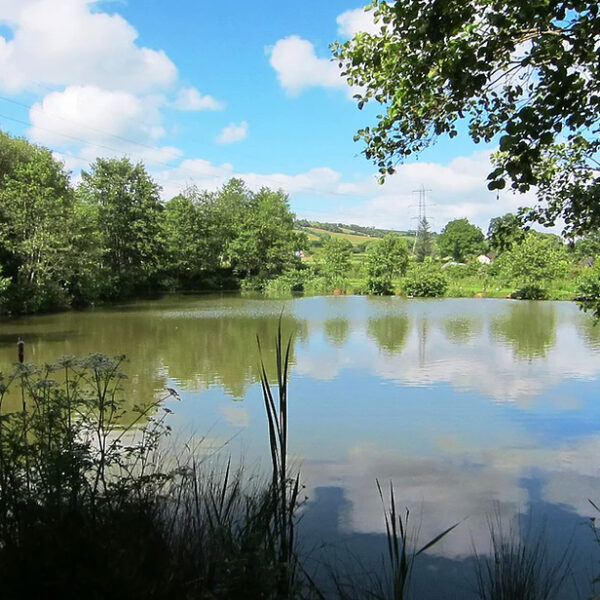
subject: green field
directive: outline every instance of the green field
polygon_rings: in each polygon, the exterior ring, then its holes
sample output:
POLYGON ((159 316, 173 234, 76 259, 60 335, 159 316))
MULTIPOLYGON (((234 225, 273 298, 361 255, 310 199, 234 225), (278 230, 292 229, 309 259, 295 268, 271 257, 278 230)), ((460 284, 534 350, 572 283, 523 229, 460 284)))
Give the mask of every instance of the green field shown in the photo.
POLYGON ((326 236, 336 237, 346 239, 354 245, 376 241, 388 233, 394 233, 407 240, 407 242, 412 241, 413 237, 409 232, 403 231, 397 231, 372 228, 372 235, 354 230, 354 226, 341 224, 336 226, 340 231, 333 231, 329 228, 327 228, 328 224, 322 224, 318 222, 311 222, 309 226, 302 226, 299 228, 307 234, 309 241, 314 241, 322 238, 326 236))

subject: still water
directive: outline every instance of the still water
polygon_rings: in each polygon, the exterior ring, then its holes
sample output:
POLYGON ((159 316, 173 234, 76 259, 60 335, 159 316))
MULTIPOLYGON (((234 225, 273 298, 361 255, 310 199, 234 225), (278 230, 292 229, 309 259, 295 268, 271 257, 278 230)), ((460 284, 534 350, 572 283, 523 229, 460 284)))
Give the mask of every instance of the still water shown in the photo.
POLYGON ((258 376, 257 334, 264 346, 267 368, 274 374, 272 348, 281 314, 284 334, 293 334, 290 387, 290 452, 304 479, 308 501, 303 508, 303 543, 316 556, 351 555, 364 566, 382 561, 385 526, 375 481, 394 482, 398 506, 408 506, 423 543, 457 521, 461 525, 417 563, 414 580, 418 598, 470 598, 473 585, 470 555, 489 552, 489 517, 501 513, 504 524, 526 529, 544 527, 549 548, 571 547, 575 575, 562 597, 587 598, 600 560, 587 520, 595 514, 587 498, 600 502, 600 326, 570 303, 474 299, 412 300, 398 298, 324 297, 272 300, 209 296, 205 297, 171 297, 108 309, 15 319, 0 324, 0 369, 15 361, 17 334, 26 339, 27 361, 48 363, 65 354, 80 355, 95 352, 126 355, 131 403, 142 402, 169 386, 180 391, 181 401, 172 403, 173 444, 197 438, 204 448, 243 458, 246 465, 258 469, 268 464, 266 424, 258 376))

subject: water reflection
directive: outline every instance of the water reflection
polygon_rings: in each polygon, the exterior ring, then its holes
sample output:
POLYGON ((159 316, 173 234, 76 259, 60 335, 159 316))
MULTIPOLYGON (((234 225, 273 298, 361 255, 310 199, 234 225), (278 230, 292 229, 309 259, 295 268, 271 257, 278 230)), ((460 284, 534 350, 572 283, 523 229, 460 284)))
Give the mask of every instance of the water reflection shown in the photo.
POLYGON ((406 315, 388 315, 380 317, 369 318, 367 325, 367 333, 377 344, 380 350, 387 354, 393 355, 401 352, 406 342, 410 327, 410 321, 406 315))
POLYGON ((465 344, 477 337, 480 333, 482 329, 482 321, 473 319, 465 316, 458 317, 452 317, 444 320, 443 325, 445 333, 449 341, 456 344, 465 344))
MULTIPOLYGON (((419 518, 424 540, 467 516, 467 521, 426 558, 430 567, 458 572, 475 545, 485 553, 488 541, 487 516, 498 505, 509 520, 539 508, 564 525, 563 534, 590 515, 588 499, 600 500, 600 475, 595 459, 600 451, 600 360, 600 327, 572 304, 489 300, 409 301, 399 298, 328 297, 275 302, 236 298, 172 298, 120 308, 5 321, 0 327, 0 365, 14 362, 17 334, 25 337, 29 361, 52 361, 62 354, 127 353, 132 398, 147 398, 168 384, 177 387, 184 396, 174 415, 174 427, 209 434, 218 442, 239 435, 239 447, 249 461, 261 456, 268 462, 264 411, 258 381, 257 333, 264 341, 267 369, 275 374, 272 349, 281 313, 283 332, 296 332, 292 349, 290 447, 310 487, 307 518, 321 534, 378 549, 385 529, 374 479, 394 481, 399 505, 408 505, 419 518)), ((577 536, 590 531, 580 526, 577 536)))
POLYGON ((544 357, 556 342, 556 313, 555 306, 551 303, 521 301, 511 304, 507 315, 496 318, 492 321, 491 330, 494 339, 503 339, 513 346, 515 357, 522 358, 532 361, 537 358, 544 357))
MULTIPOLYGON (((257 341, 260 337, 267 372, 275 378, 274 342, 279 326, 279 317, 283 307, 280 303, 256 306, 256 301, 246 301, 242 310, 228 299, 197 301, 183 298, 151 303, 140 303, 120 309, 65 313, 34 318, 9 320, 2 325, 0 337, 0 363, 4 369, 16 360, 16 341, 19 335, 26 340, 26 360, 40 364, 51 363, 63 355, 81 356, 95 351, 111 356, 124 354, 128 357, 124 369, 129 376, 128 389, 133 404, 143 402, 165 388, 170 378, 184 389, 205 389, 213 385, 221 385, 233 398, 243 398, 249 386, 258 381, 260 360, 257 341)), ((281 316, 282 333, 301 341, 307 334, 306 323, 287 313, 281 316)), ((292 344, 291 363, 295 361, 294 348, 292 344)))
POLYGON ((350 330, 350 324, 348 320, 343 318, 334 318, 332 319, 327 319, 324 323, 324 329, 327 339, 334 345, 338 347, 343 347, 347 340, 350 330))

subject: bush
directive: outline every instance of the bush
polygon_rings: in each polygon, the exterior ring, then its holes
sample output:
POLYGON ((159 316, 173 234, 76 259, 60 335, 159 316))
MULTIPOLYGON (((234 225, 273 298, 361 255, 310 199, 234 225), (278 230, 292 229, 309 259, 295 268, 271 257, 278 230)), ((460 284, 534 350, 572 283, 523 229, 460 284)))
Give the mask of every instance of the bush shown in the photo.
POLYGON ((295 271, 297 270, 287 272, 274 279, 268 281, 264 287, 264 292, 271 295, 289 294, 293 292, 301 292, 304 290, 306 275, 301 271, 295 271))
POLYGON ((446 276, 451 279, 461 279, 478 274, 479 270, 482 265, 475 260, 467 264, 463 264, 449 265, 444 271, 446 276))
POLYGON ((404 282, 404 291, 408 296, 417 297, 436 297, 444 295, 448 287, 448 281, 437 265, 431 262, 425 262, 423 263, 415 263, 411 268, 404 282))
POLYGON ((529 300, 545 300, 548 296, 547 291, 538 286, 533 285, 529 285, 521 288, 517 290, 510 295, 512 299, 529 300))
POLYGON ((580 299, 587 300, 595 300, 600 299, 600 261, 598 261, 591 267, 586 268, 577 281, 577 294, 580 299))
MULTIPOLYGON (((295 516, 299 503, 299 482, 281 468, 271 484, 229 468, 210 470, 198 466, 207 459, 192 450, 168 459, 163 442, 170 431, 164 420, 170 411, 156 399, 143 406, 129 406, 121 390, 123 357, 112 359, 96 354, 84 359, 64 358, 54 365, 41 368, 28 364, 17 364, 14 371, 0 379, 0 597, 10 600, 24 598, 141 598, 159 600, 177 597, 222 600, 233 598, 262 598, 266 600, 301 597, 293 535, 295 516)), ((282 374, 279 378, 279 411, 270 417, 287 440, 287 417, 282 425, 282 374)), ((263 389, 273 398, 268 383, 263 380, 263 389)), ((287 446, 282 445, 277 456, 286 454, 287 446)), ((287 373, 287 364, 278 371, 287 373)))

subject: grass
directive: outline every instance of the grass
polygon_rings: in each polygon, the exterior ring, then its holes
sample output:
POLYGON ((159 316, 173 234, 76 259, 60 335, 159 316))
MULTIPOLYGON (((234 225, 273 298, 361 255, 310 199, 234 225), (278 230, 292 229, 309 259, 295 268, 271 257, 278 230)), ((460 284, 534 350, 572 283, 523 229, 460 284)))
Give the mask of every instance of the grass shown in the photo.
POLYGON ((67 358, 44 368, 19 363, 9 375, 0 377, 0 592, 3 598, 66 598, 86 596, 92 598, 292 598, 300 591, 295 548, 295 522, 300 480, 287 478, 287 353, 283 357, 279 338, 277 351, 279 373, 279 399, 274 399, 263 368, 266 403, 274 412, 268 414, 275 451, 272 480, 244 476, 243 468, 234 472, 229 461, 224 468, 211 468, 193 450, 173 458, 166 449, 169 429, 165 421, 170 411, 161 407, 163 398, 133 409, 126 420, 121 386, 123 358, 110 359, 97 354, 83 359, 67 358), (22 395, 21 410, 10 413, 1 411, 3 401, 14 391, 22 395))
POLYGON ((388 569, 390 581, 385 591, 381 594, 381 598, 388 598, 392 600, 404 600, 408 597, 412 572, 416 558, 435 545, 459 525, 457 523, 449 527, 430 540, 417 550, 418 531, 409 529, 410 510, 406 508, 404 514, 397 510, 396 505, 393 486, 390 482, 389 499, 389 506, 387 506, 379 480, 377 486, 384 509, 385 524, 386 528, 388 569))
POLYGON ((527 531, 522 535, 520 528, 510 527, 507 531, 504 527, 500 516, 497 511, 489 520, 491 545, 490 558, 477 557, 476 564, 477 589, 480 600, 550 600, 558 595, 570 572, 568 549, 560 552, 554 558, 549 555, 556 548, 548 548, 543 529, 536 532, 527 531))
POLYGON ((308 231, 309 239, 319 239, 326 234, 330 236, 345 239, 354 244, 359 244, 365 242, 369 243, 377 240, 378 238, 358 234, 349 232, 343 233, 326 231, 311 227, 306 230, 308 231))

